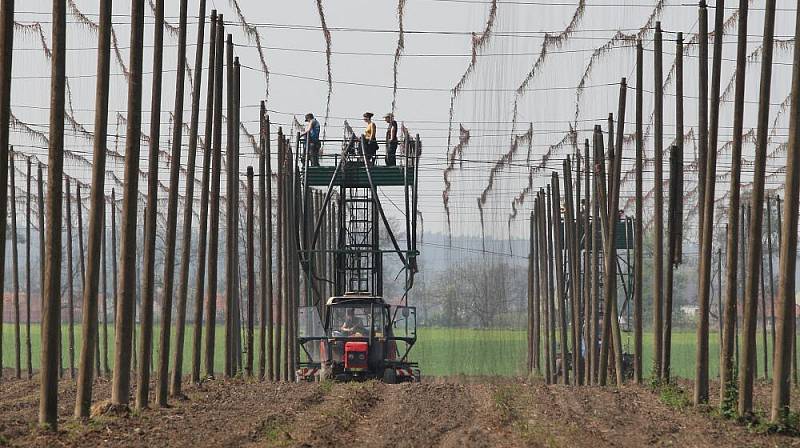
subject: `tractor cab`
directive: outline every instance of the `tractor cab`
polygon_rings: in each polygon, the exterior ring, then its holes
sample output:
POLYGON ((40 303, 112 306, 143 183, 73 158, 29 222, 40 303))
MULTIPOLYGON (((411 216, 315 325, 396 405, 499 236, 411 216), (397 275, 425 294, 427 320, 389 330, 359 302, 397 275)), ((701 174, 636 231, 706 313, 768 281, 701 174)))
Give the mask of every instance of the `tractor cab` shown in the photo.
POLYGON ((395 306, 385 303, 382 298, 357 293, 331 298, 326 302, 325 320, 319 319, 316 307, 307 307, 300 310, 299 342, 305 356, 305 362, 301 362, 297 377, 310 381, 319 378, 331 378, 339 380, 381 379, 388 383, 419 380, 419 371, 416 364, 407 360, 408 353, 416 341, 416 311, 414 307, 395 306))

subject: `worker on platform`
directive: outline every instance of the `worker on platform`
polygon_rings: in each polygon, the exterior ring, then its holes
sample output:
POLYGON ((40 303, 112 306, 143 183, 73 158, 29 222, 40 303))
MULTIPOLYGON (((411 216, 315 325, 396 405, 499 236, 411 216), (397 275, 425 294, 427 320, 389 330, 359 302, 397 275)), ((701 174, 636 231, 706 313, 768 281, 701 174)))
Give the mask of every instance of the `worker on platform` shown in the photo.
POLYGON ((306 126, 305 131, 300 135, 306 137, 307 149, 309 161, 311 166, 318 167, 319 165, 319 159, 321 144, 319 137, 320 135, 320 125, 312 113, 306 113, 305 118, 306 126))
POLYGON ((372 121, 373 113, 369 112, 364 112, 363 117, 366 124, 366 127, 363 135, 365 143, 364 153, 369 164, 373 164, 378 147, 376 136, 377 131, 375 123, 372 121))
POLYGON ((396 155, 398 144, 398 125, 392 113, 389 113, 384 116, 384 119, 388 125, 386 133, 386 159, 385 157, 386 166, 396 166, 396 155))

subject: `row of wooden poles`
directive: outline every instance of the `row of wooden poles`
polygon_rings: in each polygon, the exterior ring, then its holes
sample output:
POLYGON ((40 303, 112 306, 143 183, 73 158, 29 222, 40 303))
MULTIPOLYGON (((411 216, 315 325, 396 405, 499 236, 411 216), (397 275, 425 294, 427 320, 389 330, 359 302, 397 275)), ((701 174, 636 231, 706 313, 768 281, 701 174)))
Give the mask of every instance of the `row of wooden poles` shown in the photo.
MULTIPOLYGON (((605 384, 608 364, 615 373, 617 384, 622 384, 622 353, 616 307, 617 295, 614 245, 616 216, 619 205, 620 162, 622 158, 626 87, 624 78, 620 86, 616 141, 610 119, 608 149, 604 156, 602 130, 595 126, 591 170, 585 170, 585 196, 591 205, 583 208, 583 217, 578 217, 580 188, 573 193, 571 160, 564 162, 565 203, 562 217, 558 173, 554 173, 547 190, 538 192, 531 216, 530 309, 529 369, 542 371, 537 351, 543 345, 545 379, 555 382, 557 365, 566 366, 567 329, 571 327, 575 384, 605 384), (600 341, 599 354, 592 343, 586 343, 587 356, 580 357, 582 341, 600 341), (583 238, 583 261, 577 243, 582 228, 593 234, 583 238), (556 327, 559 331, 560 354, 555 353, 556 327), (567 309, 572 309, 571 322, 567 325, 567 309), (600 257, 604 263, 601 273, 597 266, 600 257), (599 275, 603 292, 598 291, 599 275)), ((732 155, 726 232, 720 380, 720 401, 745 418, 753 417, 753 385, 756 372, 756 331, 759 281, 763 262, 762 242, 764 213, 747 213, 740 224, 742 151, 749 0, 740 0, 737 46, 732 155), (737 279, 744 285, 741 349, 736 370, 737 332, 737 279), (747 229, 747 239, 740 243, 740 229, 747 229)), ((654 134, 653 155, 654 177, 653 330, 654 378, 669 382, 672 303, 672 266, 681 260, 683 137, 683 34, 676 35, 676 143, 670 150, 670 174, 666 257, 664 252, 663 95, 662 30, 657 22, 654 38, 654 134)), ((709 402, 709 322, 719 122, 719 100, 720 86, 725 1, 716 1, 711 86, 708 90, 708 17, 706 1, 699 2, 699 70, 698 149, 700 237, 699 272, 699 300, 696 371, 693 398, 697 406, 709 402)), ((790 130, 786 161, 785 197, 779 254, 778 289, 774 307, 773 381, 771 419, 779 422, 787 417, 794 342, 795 278, 800 164, 800 50, 795 50, 791 93, 790 130)), ((634 382, 642 382, 642 277, 643 153, 642 112, 644 62, 642 44, 637 42, 637 54, 635 171, 636 175, 634 247, 634 382)), ((761 211, 764 207, 766 162, 776 1, 765 1, 754 176, 747 209, 761 211)), ((800 42, 800 2, 798 8, 795 40, 800 42)), ((559 367, 563 382, 569 382, 567 368, 559 367)), ((588 139, 583 160, 590 161, 588 139)))
MULTIPOLYGON (((139 163, 142 107, 144 0, 132 0, 124 183, 119 211, 115 191, 107 198, 105 192, 112 1, 100 0, 99 11, 96 109, 92 176, 88 206, 87 248, 84 254, 81 204, 73 203, 78 212, 82 298, 80 311, 82 342, 76 366, 74 355, 74 312, 72 274, 71 182, 64 172, 66 0, 54 0, 52 15, 52 68, 48 162, 37 167, 42 298, 40 423, 53 429, 57 427, 58 380, 63 373, 61 333, 62 230, 66 221, 69 372, 77 381, 76 419, 89 417, 94 375, 112 375, 111 406, 128 407, 135 373, 137 409, 150 406, 151 368, 155 366, 155 395, 158 406, 167 405, 169 395, 181 396, 183 355, 192 254, 192 229, 200 227, 196 245, 191 382, 214 376, 217 304, 221 229, 225 230, 225 273, 224 376, 232 377, 241 373, 267 380, 293 380, 298 360, 295 325, 299 303, 309 303, 311 295, 301 288, 297 230, 300 220, 296 205, 300 200, 299 155, 281 128, 277 133, 277 170, 272 174, 270 126, 263 101, 261 105, 258 173, 248 166, 244 189, 239 178, 240 68, 230 33, 226 38, 222 15, 211 12, 204 138, 198 224, 192 224, 202 78, 206 0, 200 1, 185 187, 181 253, 176 261, 178 200, 183 124, 187 14, 187 0, 181 0, 174 110, 166 226, 159 228, 158 166, 163 58, 164 1, 155 2, 152 103, 143 235, 138 239, 139 163), (114 335, 113 369, 109 368, 108 352, 106 282, 100 295, 99 276, 107 272, 105 238, 107 226, 105 206, 111 205, 111 261, 114 335), (152 359, 155 284, 156 232, 163 231, 164 250, 158 359, 152 359), (246 302, 240 296, 239 266, 240 208, 243 203, 245 212, 246 302), (226 162, 222 163, 223 91, 226 105, 226 162), (137 296, 140 304, 138 353, 134 352, 137 296), (259 360, 255 366, 255 324, 260 323, 259 360), (102 354, 98 322, 98 297, 102 297, 102 354), (226 197, 221 196, 222 169, 226 169, 226 197), (141 265, 141 291, 137 290, 137 265, 141 265), (143 246, 143 260, 137 260, 137 248, 143 246), (170 341, 174 309, 174 341, 170 341), (255 260, 260 260, 257 276, 255 260)), ((14 0, 0 0, 0 216, 7 216, 8 173, 14 173, 13 156, 8 150, 13 46, 14 0)), ((22 376, 17 244, 13 243, 16 376, 22 376)), ((321 229, 323 249, 334 248, 335 208, 329 208, 321 229)), ((30 210, 28 206, 26 283, 30 302, 30 210)), ((317 192, 310 197, 309 207, 321 214, 322 198, 317 192)), ((313 259, 321 271, 330 255, 323 251, 313 259)), ((32 375, 29 329, 27 330, 27 374, 32 375)), ((12 233, 16 233, 16 207, 11 206, 12 233)), ((5 259, 5 239, 0 239, 0 260, 5 259)), ((6 219, 0 219, 0 234, 5 234, 6 219)), ((332 292, 330 285, 322 285, 319 290, 332 292)), ((28 203, 32 178, 28 172, 28 203)))

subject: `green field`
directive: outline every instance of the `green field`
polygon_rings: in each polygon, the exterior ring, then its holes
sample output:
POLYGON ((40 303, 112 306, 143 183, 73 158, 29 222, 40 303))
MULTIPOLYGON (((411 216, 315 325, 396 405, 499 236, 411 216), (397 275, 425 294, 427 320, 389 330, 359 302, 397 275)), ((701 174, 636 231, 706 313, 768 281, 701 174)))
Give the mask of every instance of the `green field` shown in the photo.
MULTIPOLYGON (((526 350, 526 332, 520 330, 488 329, 436 328, 419 328, 418 341, 409 358, 418 362, 424 375, 519 375, 524 373, 526 350)), ((693 330, 679 330, 672 335, 672 372, 676 377, 694 378, 696 337, 693 330)), ((6 322, 3 326, 3 364, 5 368, 13 367, 15 363, 13 325, 6 322)), ((718 334, 711 334, 709 359, 712 377, 717 375, 719 356, 718 334)), ((215 365, 218 372, 223 369, 223 343, 224 327, 218 324, 217 329, 215 365)), ((40 328, 38 324, 31 327, 33 360, 34 369, 39 367, 40 328)), ((184 372, 189 372, 191 361, 192 332, 189 327, 184 346, 184 372)), ((644 366, 647 373, 652 363, 652 333, 645 333, 644 343, 645 351, 644 366)), ((763 349, 760 328, 758 334, 758 375, 763 376, 763 349)), ((633 333, 623 333, 623 347, 626 352, 633 352, 633 333)), ((63 334, 64 364, 68 365, 67 325, 62 327, 63 334)), ((77 363, 81 341, 80 328, 76 326, 75 337, 75 358, 77 363)), ((109 327, 109 363, 113 365, 113 327, 109 327)), ((22 330, 22 349, 23 371, 26 365, 25 354, 25 326, 22 330)), ((154 354, 158 349, 159 327, 155 327, 154 337, 154 354)), ((256 363, 259 356, 256 351, 256 363)))

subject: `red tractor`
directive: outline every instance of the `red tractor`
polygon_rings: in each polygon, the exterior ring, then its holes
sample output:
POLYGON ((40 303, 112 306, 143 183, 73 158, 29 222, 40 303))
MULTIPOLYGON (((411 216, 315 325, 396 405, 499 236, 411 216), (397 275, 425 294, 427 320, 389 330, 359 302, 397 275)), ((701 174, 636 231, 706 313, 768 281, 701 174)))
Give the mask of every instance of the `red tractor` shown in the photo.
POLYGON ((299 310, 298 341, 306 360, 301 361, 297 374, 299 380, 334 379, 339 381, 379 379, 387 383, 413 382, 421 380, 417 363, 408 361, 407 356, 416 341, 416 311, 414 307, 394 306, 385 303, 382 298, 360 293, 348 293, 343 296, 330 298, 327 303, 324 323, 318 316, 317 307, 306 307, 299 310))
MULTIPOLYGON (((354 134, 349 130, 350 136, 343 140, 320 140, 329 147, 318 163, 308 164, 306 144, 298 133, 296 144, 299 151, 301 189, 298 214, 300 218, 296 238, 301 266, 304 272, 305 308, 298 308, 296 336, 299 357, 293 359, 298 380, 309 380, 329 378, 341 381, 379 379, 389 383, 420 381, 418 365, 407 358, 416 340, 416 311, 414 307, 387 304, 384 300, 384 271, 398 270, 404 274, 403 293, 398 303, 406 305, 418 269, 417 230, 418 203, 417 182, 421 142, 406 135, 403 140, 403 155, 398 163, 379 164, 363 150, 368 145, 363 136, 356 152, 354 134), (396 204, 390 197, 390 187, 400 187, 405 204, 405 245, 397 238, 382 207, 377 188, 381 188, 382 195, 396 204), (335 244, 323 244, 320 229, 326 226, 333 226, 327 237, 335 244), (318 193, 324 192, 321 203, 313 208, 311 193, 315 188, 318 193), (335 144, 343 144, 341 154, 329 150, 335 144), (396 255, 390 260, 385 260, 383 255, 396 255)), ((387 159, 395 157, 387 147, 387 159)))

